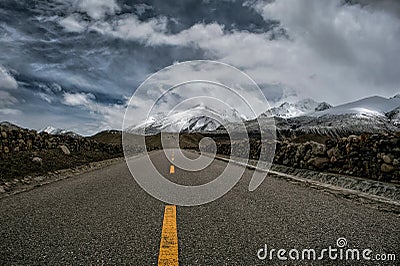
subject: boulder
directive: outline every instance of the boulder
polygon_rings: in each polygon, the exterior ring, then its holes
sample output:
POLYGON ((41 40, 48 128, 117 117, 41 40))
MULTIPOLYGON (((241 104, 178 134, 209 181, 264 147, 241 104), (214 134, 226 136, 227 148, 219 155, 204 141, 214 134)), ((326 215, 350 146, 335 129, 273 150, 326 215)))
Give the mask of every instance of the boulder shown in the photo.
POLYGON ((355 135, 350 135, 349 137, 348 135, 347 141, 353 143, 358 143, 361 139, 359 136, 355 135))
POLYGON ((382 156, 383 161, 387 164, 391 164, 392 163, 392 159, 391 156, 385 154, 385 155, 382 156))
POLYGON ((35 157, 32 159, 32 163, 33 161, 34 163, 42 165, 42 159, 39 157, 35 157))
POLYGON ((63 145, 61 145, 60 148, 62 152, 66 155, 70 155, 71 154, 67 146, 63 145))
POLYGON ((329 149, 327 152, 328 157, 331 158, 334 156, 339 156, 340 154, 339 149, 336 147, 332 147, 334 148, 329 149))
POLYGON ((32 149, 32 140, 30 139, 26 141, 27 149, 30 150, 32 149))
POLYGON ((381 166, 381 171, 385 173, 390 173, 394 171, 395 169, 395 167, 391 165, 384 163, 381 166))
POLYGON ((4 146, 3 149, 4 153, 9 153, 10 151, 8 147, 6 146, 4 146))
POLYGON ((323 144, 312 141, 309 141, 307 144, 311 145, 312 154, 317 155, 324 155, 326 151, 326 146, 323 144))
POLYGON ((346 147, 346 152, 349 153, 351 152, 352 148, 350 143, 348 143, 347 145, 346 143, 345 149, 346 147))

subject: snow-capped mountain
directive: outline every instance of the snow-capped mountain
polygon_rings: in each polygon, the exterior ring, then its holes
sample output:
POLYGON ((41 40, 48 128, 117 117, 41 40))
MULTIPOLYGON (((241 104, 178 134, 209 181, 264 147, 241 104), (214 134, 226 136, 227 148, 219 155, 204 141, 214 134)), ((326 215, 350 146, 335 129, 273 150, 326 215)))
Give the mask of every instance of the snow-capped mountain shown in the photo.
MULTIPOLYGON (((306 101, 309 103, 308 108, 298 108, 298 106, 304 107, 304 105, 290 104, 282 105, 279 107, 291 107, 290 112, 283 108, 280 108, 278 113, 275 109, 265 113, 260 116, 260 123, 264 123, 262 119, 268 115, 274 115, 278 134, 286 136, 295 136, 305 134, 313 134, 326 135, 336 137, 346 136, 350 134, 375 133, 380 133, 400 131, 400 97, 385 98, 383 97, 375 96, 332 107, 324 103, 319 104, 312 112, 313 101, 306 101)), ((245 122, 249 132, 257 131, 257 121, 253 120, 245 122)))
POLYGON ((59 128, 57 128, 50 126, 48 126, 39 131, 40 132, 45 132, 49 134, 56 135, 62 134, 67 132, 67 130, 59 128))
POLYGON ((400 107, 397 107, 397 108, 387 113, 386 114, 386 115, 390 120, 393 125, 399 127, 400 129, 400 107))
POLYGON ((308 98, 293 103, 285 102, 276 107, 273 107, 264 114, 271 115, 277 117, 284 118, 288 118, 302 116, 312 113, 316 111, 320 111, 325 110, 331 108, 331 106, 325 102, 319 103, 312 99, 308 98))
POLYGON ((362 116, 385 116, 389 112, 399 107, 400 105, 400 98, 396 97, 390 98, 389 99, 382 97, 378 96, 374 96, 359 100, 349 103, 337 106, 324 111, 319 112, 315 112, 308 115, 319 117, 327 115, 341 115, 352 114, 362 116))
POLYGON ((56 128, 52 126, 48 126, 39 131, 40 132, 45 132, 52 135, 67 135, 73 137, 78 137, 80 136, 76 133, 72 131, 60 128, 56 128))
MULTIPOLYGON (((400 121, 400 97, 384 98, 385 97, 374 96, 333 107, 324 101, 320 103, 310 99, 306 99, 291 103, 283 103, 276 107, 270 109, 260 116, 261 123, 271 123, 270 119, 263 119, 268 117, 275 116, 277 130, 282 134, 318 134, 334 136, 344 136, 349 134, 353 134, 387 132, 399 131, 400 121)), ((220 128, 221 123, 217 121, 218 117, 223 123, 226 128, 234 129, 237 128, 237 123, 246 119, 238 113, 235 109, 218 111, 202 105, 199 105, 189 109, 172 113, 168 115, 164 113, 157 113, 138 125, 127 128, 126 131, 131 133, 146 134, 155 134, 162 131, 167 132, 178 132, 182 131, 191 132, 196 132, 213 131, 216 133, 223 133, 226 131, 220 128)), ((249 132, 256 132, 259 128, 256 120, 247 120, 245 123, 249 132)))
POLYGON ((333 107, 333 106, 325 102, 321 102, 315 109, 315 111, 324 111, 329 109, 333 107))
POLYGON ((400 119, 399 115, 400 103, 400 98, 396 97, 390 98, 375 96, 336 106, 323 111, 317 111, 309 113, 305 116, 294 117, 285 121, 277 121, 278 128, 286 132, 293 131, 301 133, 306 133, 328 135, 337 137, 344 136, 351 134, 374 133, 380 133, 400 131, 400 119))
POLYGON ((130 133, 144 134, 155 134, 161 132, 183 132, 181 131, 191 132, 212 131, 218 128, 221 124, 218 120, 222 122, 222 124, 227 123, 234 123, 246 118, 244 116, 240 115, 236 109, 218 111, 203 105, 199 105, 186 110, 174 112, 170 114, 162 113, 157 113, 144 121, 138 125, 129 127, 125 130, 130 133))

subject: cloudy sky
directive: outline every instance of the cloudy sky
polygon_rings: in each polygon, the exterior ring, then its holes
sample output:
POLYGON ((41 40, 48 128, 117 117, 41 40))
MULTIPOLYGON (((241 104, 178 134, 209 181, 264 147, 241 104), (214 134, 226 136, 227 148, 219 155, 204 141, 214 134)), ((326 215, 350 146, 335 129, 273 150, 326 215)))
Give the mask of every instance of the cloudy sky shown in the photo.
POLYGON ((82 134, 91 134, 102 129, 121 128, 122 119, 127 102, 138 86, 151 74, 174 63, 197 59, 211 59, 230 64, 250 75, 261 88, 272 106, 287 99, 293 100, 308 97, 335 105, 374 95, 389 97, 400 92, 400 2, 396 0, 369 1, 365 0, 279 0, 275 1, 195 0, 164 0, 142 1, 116 0, 51 0, 35 1, 1 0, 0 5, 0 121, 7 120, 29 128, 40 129, 49 125, 71 129, 82 134))

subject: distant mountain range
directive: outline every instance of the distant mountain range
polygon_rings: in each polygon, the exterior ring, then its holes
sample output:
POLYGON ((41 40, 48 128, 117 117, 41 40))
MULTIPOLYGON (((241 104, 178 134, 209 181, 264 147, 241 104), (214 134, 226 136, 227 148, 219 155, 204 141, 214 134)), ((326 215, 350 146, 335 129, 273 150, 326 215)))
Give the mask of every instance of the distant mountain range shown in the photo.
MULTIPOLYGON (((395 97, 387 98, 376 96, 370 97, 333 107, 323 108, 324 110, 317 108, 312 112, 313 105, 310 104, 308 109, 303 109, 296 114, 290 117, 286 115, 274 115, 278 132, 284 135, 317 134, 337 137, 344 136, 351 134, 374 133, 380 133, 400 131, 400 96, 396 95, 395 97)), ((249 131, 257 131, 257 121, 254 120, 245 122, 249 131)), ((271 114, 271 110, 261 115, 259 118, 262 124, 263 117, 271 114)), ((295 105, 289 107, 298 106, 303 107, 305 104, 295 105)), ((280 113, 288 114, 282 111, 280 113)))
MULTIPOLYGON (((259 120, 262 124, 268 118, 274 117, 276 122, 277 130, 284 134, 294 134, 313 133, 336 136, 339 136, 358 133, 376 133, 398 131, 400 124, 400 96, 396 95, 395 97, 387 98, 377 96, 371 97, 340 105, 334 107, 328 103, 324 102, 317 102, 312 99, 303 99, 293 103, 285 102, 275 107, 271 108, 259 116, 259 120)), ((194 106, 196 107, 169 115, 159 113, 151 117, 142 123, 128 128, 126 132, 135 133, 155 134, 162 131, 167 132, 207 132, 226 133, 225 129, 220 127, 221 123, 217 121, 218 116, 226 128, 237 129, 237 123, 244 121, 249 132, 256 132, 259 128, 256 120, 246 120, 236 109, 226 110, 222 114, 210 108, 203 106, 194 106)))
MULTIPOLYGON (((305 99, 292 103, 285 102, 268 110, 256 119, 248 120, 235 109, 224 110, 220 112, 204 105, 197 105, 192 108, 167 114, 163 113, 157 113, 137 125, 130 126, 126 129, 127 133, 152 135, 162 132, 191 132, 226 133, 226 128, 236 129, 238 123, 244 122, 248 132, 256 133, 259 129, 258 123, 270 123, 273 116, 278 134, 289 136, 305 134, 316 134, 336 137, 345 136, 351 134, 396 132, 400 130, 400 94, 390 98, 375 96, 336 106, 332 106, 325 102, 317 102, 311 99, 305 99), (221 122, 225 127, 221 128, 221 122)), ((74 137, 81 137, 75 132, 65 129, 49 126, 39 131, 55 135, 66 135, 74 137)), ((111 135, 115 138, 120 138, 121 131, 111 130, 105 132, 107 136, 111 135)), ((0 126, 7 127, 18 127, 8 122, 1 122, 0 126)))

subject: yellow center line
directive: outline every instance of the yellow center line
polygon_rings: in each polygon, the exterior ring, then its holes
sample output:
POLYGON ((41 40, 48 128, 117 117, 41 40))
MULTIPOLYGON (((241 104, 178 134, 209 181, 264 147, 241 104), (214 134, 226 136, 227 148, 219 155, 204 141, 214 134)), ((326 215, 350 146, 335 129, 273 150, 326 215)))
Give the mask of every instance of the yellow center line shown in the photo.
POLYGON ((175 173, 175 169, 174 165, 171 165, 170 168, 170 174, 174 174, 175 173))
POLYGON ((158 265, 178 265, 178 238, 177 234, 176 213, 176 206, 168 205, 165 207, 164 216, 162 230, 160 246, 158 261, 158 265))

